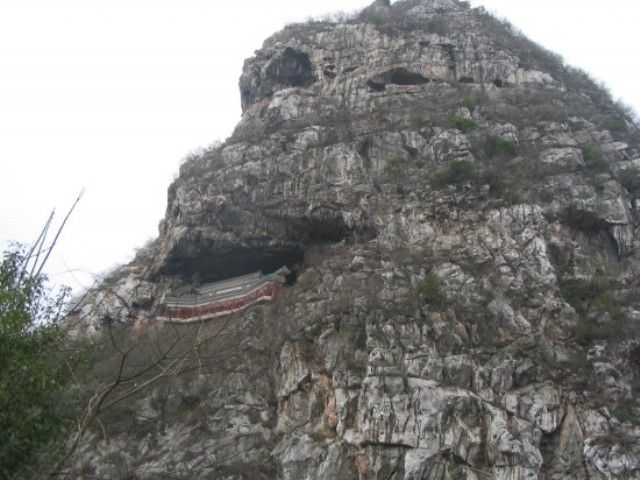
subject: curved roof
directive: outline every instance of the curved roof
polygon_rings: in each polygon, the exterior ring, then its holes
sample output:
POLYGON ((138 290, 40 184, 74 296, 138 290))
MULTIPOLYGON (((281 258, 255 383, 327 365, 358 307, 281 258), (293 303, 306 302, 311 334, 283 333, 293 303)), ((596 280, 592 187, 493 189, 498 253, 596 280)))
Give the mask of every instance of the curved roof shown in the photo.
POLYGON ((177 295, 167 295, 164 300, 165 305, 182 305, 189 306, 214 302, 247 294, 267 283, 275 281, 279 283, 284 283, 285 276, 291 272, 286 266, 270 274, 265 275, 260 271, 216 282, 205 284, 194 289, 194 293, 190 293, 177 295))

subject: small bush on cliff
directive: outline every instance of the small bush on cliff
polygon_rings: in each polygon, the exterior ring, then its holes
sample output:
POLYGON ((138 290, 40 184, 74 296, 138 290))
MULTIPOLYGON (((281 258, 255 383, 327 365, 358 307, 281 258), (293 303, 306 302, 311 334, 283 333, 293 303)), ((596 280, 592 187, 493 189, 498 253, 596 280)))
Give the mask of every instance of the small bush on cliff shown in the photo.
POLYGON ((609 340, 620 340, 624 338, 629 321, 629 317, 623 310, 618 307, 614 307, 608 315, 601 319, 589 318, 581 318, 574 330, 574 334, 577 342, 581 345, 588 346, 596 341, 609 340))
POLYGON ((390 158, 384 168, 385 172, 394 178, 400 178, 405 176, 409 167, 409 163, 407 159, 403 156, 398 154, 390 158))
POLYGON ((378 12, 372 11, 371 12, 367 12, 367 14, 362 16, 361 18, 367 22, 371 23, 379 27, 385 24, 386 19, 385 16, 378 12))
POLYGON ((502 200, 508 205, 515 205, 521 203, 523 199, 522 195, 520 191, 517 187, 513 186, 509 186, 504 189, 501 195, 502 200))
POLYGON ((611 132, 611 133, 619 135, 623 135, 629 132, 629 126, 624 118, 620 116, 616 115, 608 116, 602 121, 603 126, 611 132))
POLYGON ((491 170, 483 175, 482 182, 489 186, 489 190, 492 196, 500 198, 508 205, 514 205, 522 202, 522 195, 518 187, 509 183, 505 182, 504 178, 505 178, 504 172, 499 172, 495 170, 491 170))
POLYGON ((580 317, 579 321, 574 330, 574 335, 577 342, 585 347, 598 340, 618 340, 624 338, 629 326, 629 317, 622 307, 620 300, 615 298, 612 285, 607 279, 595 278, 593 279, 581 279, 562 282, 560 287, 561 293, 565 299, 574 309, 580 317))
POLYGON ((635 397, 622 400, 617 404, 613 411, 614 416, 621 422, 627 422, 637 426, 640 422, 640 415, 637 414, 640 408, 640 397, 635 397))
POLYGON ((518 152, 518 146, 516 143, 495 135, 488 135, 485 140, 482 147, 485 154, 488 158, 509 158, 515 156, 518 152))
POLYGON ((633 197, 637 197, 640 196, 640 168, 633 167, 621 171, 620 176, 620 181, 622 185, 626 188, 633 197))
POLYGON ((602 150, 600 146, 596 143, 590 142, 591 143, 582 144, 580 147, 582 151, 585 164, 590 170, 597 171, 604 171, 607 169, 607 165, 604 159, 602 150))
POLYGON ((528 51, 524 50, 520 52, 519 51, 518 57, 520 62, 520 66, 528 69, 532 68, 534 61, 533 55, 528 51))
POLYGON ((432 272, 425 275, 425 276, 417 286, 417 290, 418 294, 434 307, 441 307, 446 301, 446 297, 442 289, 440 280, 437 275, 432 272))
POLYGON ((472 119, 459 114, 455 114, 450 117, 450 124, 455 128, 463 132, 468 132, 478 127, 477 123, 472 119))
POLYGON ((475 171, 475 165, 468 160, 455 160, 450 164, 446 170, 438 172, 432 177, 432 185, 436 187, 440 187, 448 185, 459 185, 470 181, 473 179, 475 171))
POLYGON ((441 16, 437 16, 432 18, 426 22, 425 27, 426 31, 440 35, 446 35, 449 31, 448 25, 441 16))
POLYGON ((476 108, 478 102, 476 98, 476 97, 469 95, 465 95, 460 101, 460 106, 465 107, 471 112, 476 108))
POLYGON ((560 287, 561 293, 565 299, 574 309, 579 315, 584 315, 593 307, 598 305, 602 306, 606 306, 610 305, 610 299, 608 295, 610 288, 609 283, 601 279, 590 279, 588 280, 578 279, 562 282, 560 287))

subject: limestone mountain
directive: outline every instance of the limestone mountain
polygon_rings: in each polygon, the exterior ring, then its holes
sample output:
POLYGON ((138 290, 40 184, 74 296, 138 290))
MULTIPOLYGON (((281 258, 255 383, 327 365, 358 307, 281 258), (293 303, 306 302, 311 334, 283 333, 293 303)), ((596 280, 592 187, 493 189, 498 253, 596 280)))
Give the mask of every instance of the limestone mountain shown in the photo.
POLYGON ((267 274, 285 265, 293 272, 272 303, 251 307, 225 323, 225 337, 194 368, 157 383, 112 410, 108 419, 87 437, 74 460, 73 478, 360 479, 572 479, 638 478, 640 474, 640 308, 638 212, 640 205, 640 130, 628 112, 586 76, 478 8, 452 0, 402 0, 392 4, 379 0, 356 16, 291 25, 271 37, 244 66, 240 82, 243 116, 232 136, 221 145, 186 161, 169 189, 167 210, 157 239, 86 298, 74 313, 78 333, 101 336, 109 326, 134 337, 149 331, 170 333, 180 328, 156 320, 164 295, 197 282, 211 282, 260 270, 267 274))

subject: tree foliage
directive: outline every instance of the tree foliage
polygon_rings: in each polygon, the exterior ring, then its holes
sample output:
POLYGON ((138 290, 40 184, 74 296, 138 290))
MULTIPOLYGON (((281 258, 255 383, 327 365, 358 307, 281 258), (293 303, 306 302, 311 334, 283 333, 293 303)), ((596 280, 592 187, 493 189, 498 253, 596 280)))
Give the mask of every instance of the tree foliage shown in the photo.
POLYGON ((13 478, 24 470, 42 448, 59 438, 70 425, 67 408, 71 395, 67 388, 71 383, 70 357, 64 352, 65 330, 58 324, 68 290, 51 291, 47 285, 47 278, 44 274, 35 272, 30 264, 31 256, 24 247, 17 245, 5 251, 0 268, 0 478, 13 478))

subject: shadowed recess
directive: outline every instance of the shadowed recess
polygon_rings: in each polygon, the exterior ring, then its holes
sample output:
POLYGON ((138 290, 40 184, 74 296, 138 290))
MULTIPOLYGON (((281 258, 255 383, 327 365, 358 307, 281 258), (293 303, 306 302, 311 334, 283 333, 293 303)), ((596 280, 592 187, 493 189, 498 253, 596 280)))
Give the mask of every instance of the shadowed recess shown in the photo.
POLYGON ((317 79, 314 73, 313 65, 306 53, 297 51, 292 48, 287 47, 282 54, 277 57, 270 63, 266 69, 266 78, 270 81, 282 85, 294 87, 307 87, 314 83, 317 79))
POLYGON ((184 237, 170 252, 163 267, 157 274, 175 276, 189 282, 195 279, 202 282, 211 282, 258 271, 270 273, 285 265, 295 272, 304 257, 305 251, 311 246, 357 241, 370 240, 376 236, 375 228, 369 227, 350 228, 339 218, 298 218, 285 220, 279 218, 278 227, 282 232, 286 232, 286 237, 277 239, 270 237, 249 239, 236 243, 227 243, 204 238, 198 235, 184 237))
POLYGON ((192 282, 196 279, 203 283, 212 282, 259 271, 270 273, 285 265, 291 267, 303 261, 303 250, 296 247, 265 249, 241 247, 235 247, 218 251, 209 245, 201 245, 186 244, 178 247, 168 261, 160 273, 179 277, 188 282, 192 282))
POLYGON ((384 91, 387 85, 422 85, 430 82, 430 80, 419 73, 410 71, 405 68, 396 68, 372 77, 367 83, 368 87, 373 91, 384 91))

